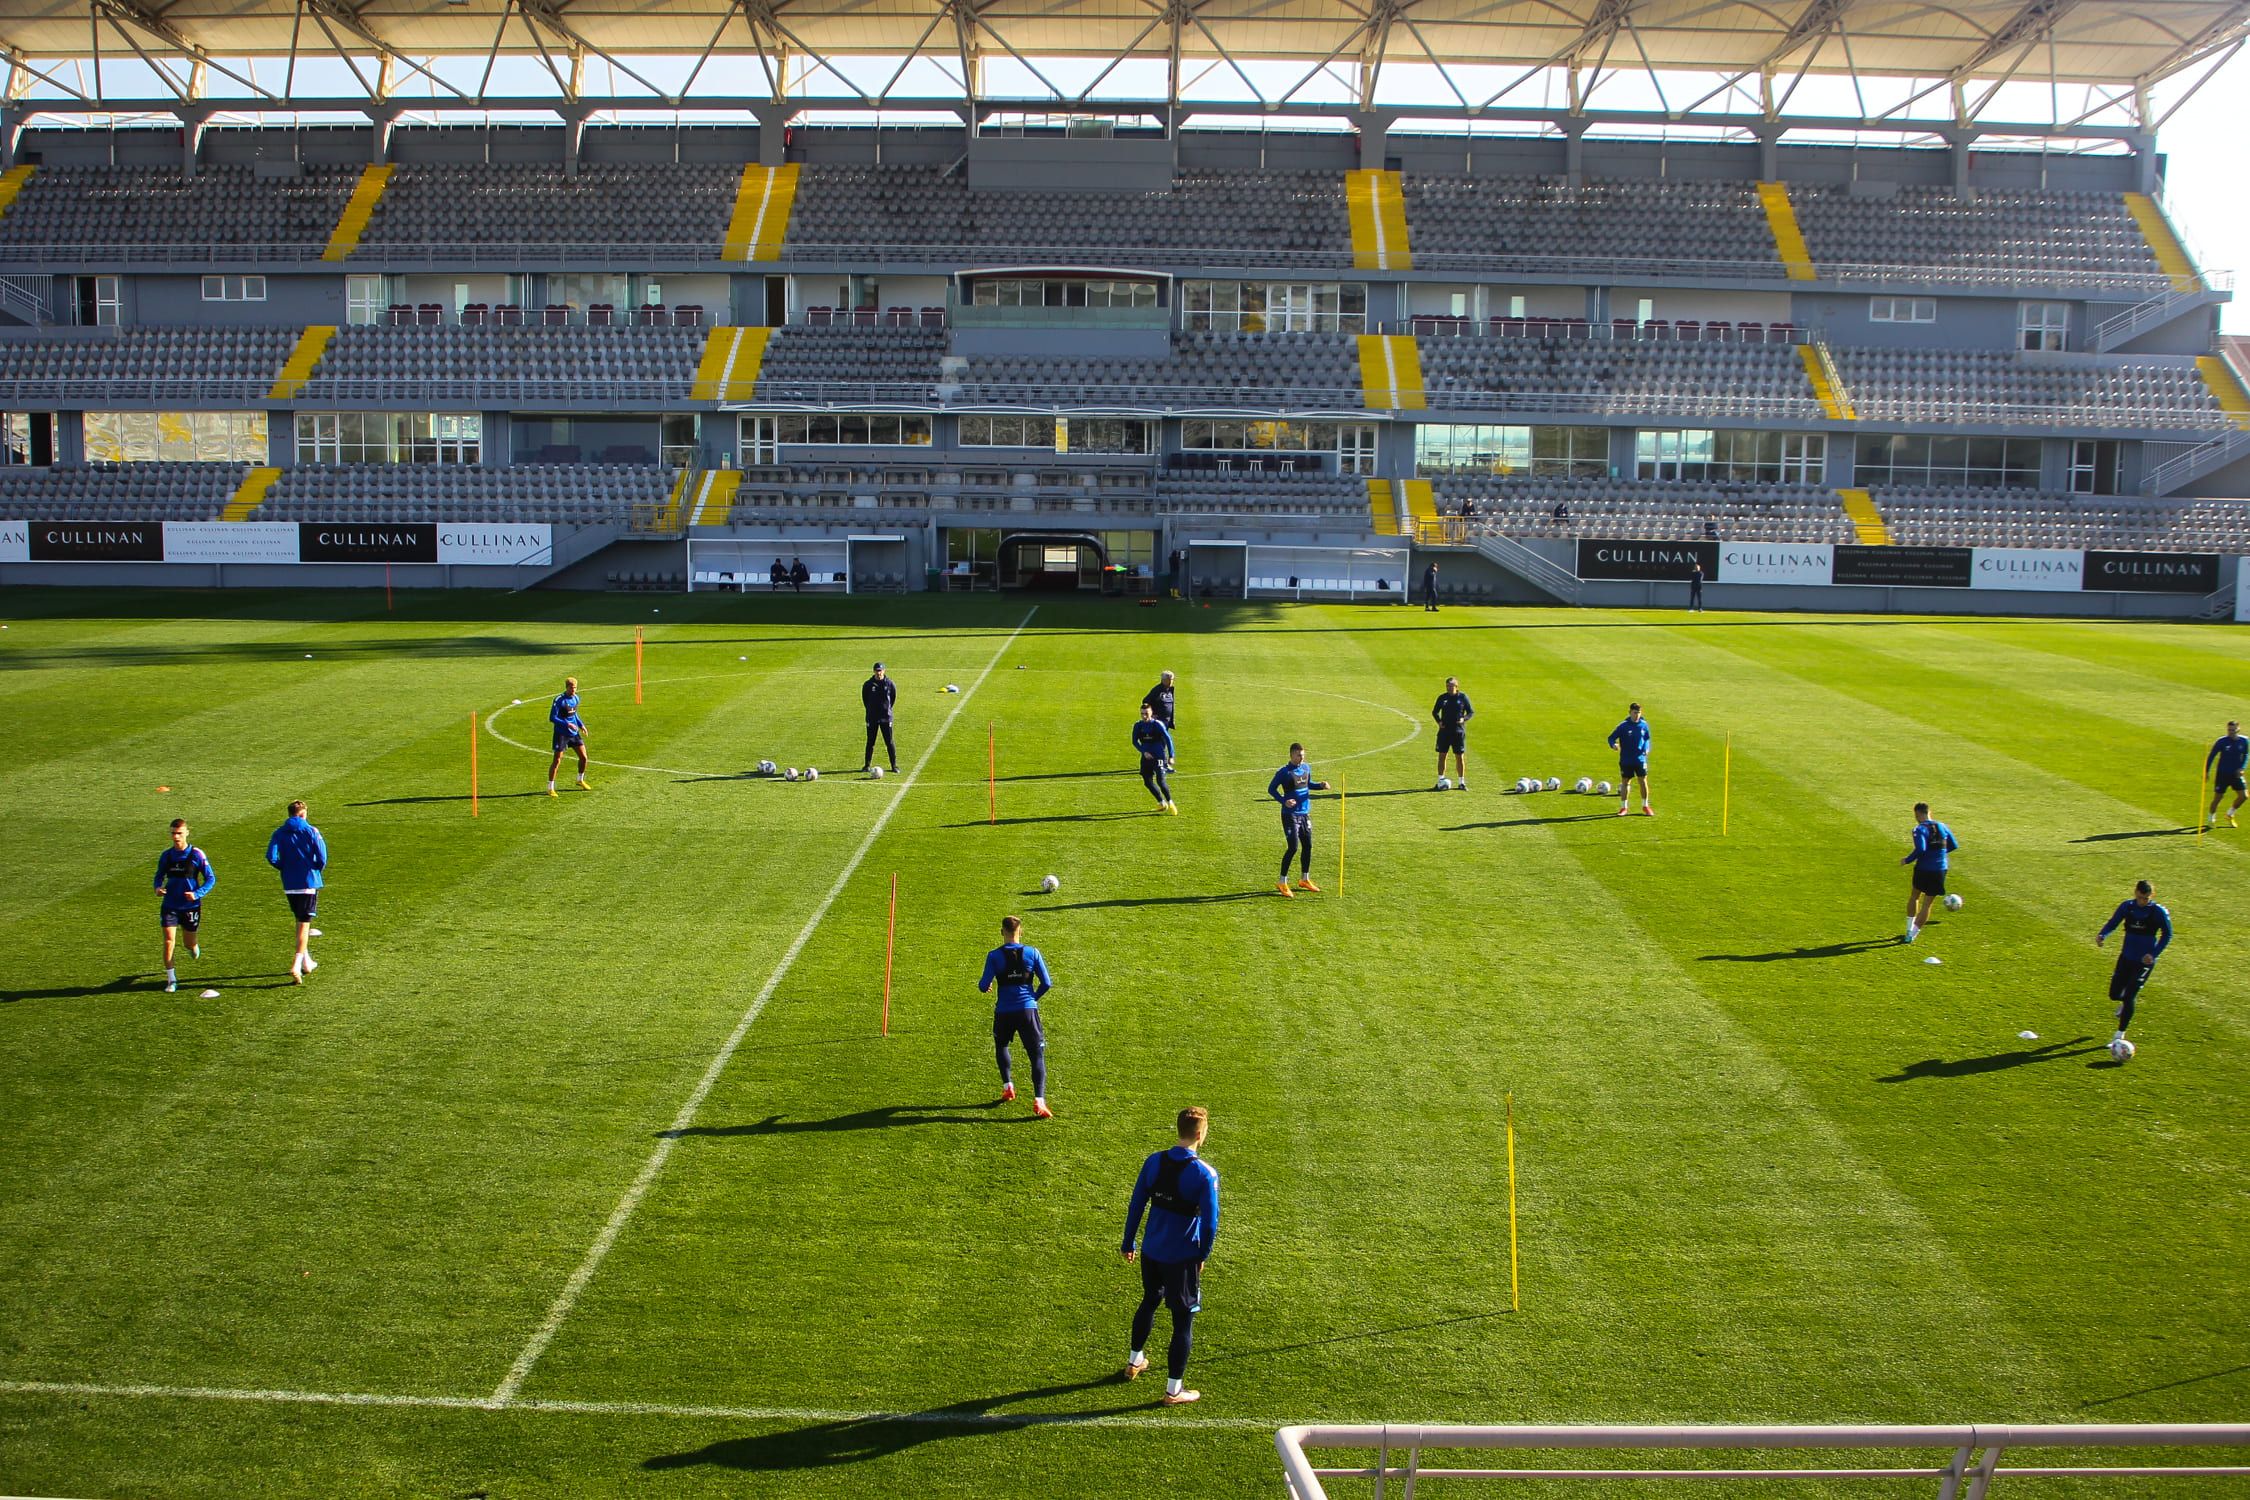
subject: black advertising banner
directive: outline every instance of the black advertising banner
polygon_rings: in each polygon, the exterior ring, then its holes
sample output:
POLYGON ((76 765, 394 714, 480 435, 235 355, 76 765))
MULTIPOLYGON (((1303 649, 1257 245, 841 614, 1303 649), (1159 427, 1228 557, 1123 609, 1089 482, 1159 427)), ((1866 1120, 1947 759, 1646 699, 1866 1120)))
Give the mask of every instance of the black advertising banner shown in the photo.
POLYGON ((164 557, 164 527, 162 523, 40 522, 30 522, 27 548, 29 561, 160 562, 164 557))
POLYGON ((436 523, 299 523, 299 561, 309 563, 434 563, 439 559, 436 523))
POLYGON ((1715 578, 1719 567, 1719 543, 1715 541, 1676 542, 1580 539, 1577 545, 1577 575, 1580 579, 1682 581, 1689 579, 1695 564, 1700 561, 1707 579, 1715 578))
POLYGON ((2090 591, 2104 591, 2209 594, 2219 589, 2219 559, 2216 555, 2128 553, 2090 550, 2086 552, 2082 587, 2090 591))
POLYGON ((1833 583, 1840 585, 1970 588, 1973 582, 1972 553, 1970 549, 1936 547, 1840 545, 1834 550, 1833 583))

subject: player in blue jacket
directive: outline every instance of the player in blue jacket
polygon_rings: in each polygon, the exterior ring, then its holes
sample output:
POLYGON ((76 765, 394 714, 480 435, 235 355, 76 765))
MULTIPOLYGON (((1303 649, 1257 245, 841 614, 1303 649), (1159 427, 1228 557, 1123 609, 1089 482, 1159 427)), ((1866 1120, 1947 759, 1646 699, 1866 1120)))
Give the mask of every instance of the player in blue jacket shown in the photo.
POLYGON ((289 804, 287 818, 272 834, 266 856, 269 864, 277 870, 296 923, 296 950, 289 969, 294 982, 300 985, 318 965, 309 952, 309 937, 327 862, 326 844, 318 829, 309 823, 306 802, 296 799, 289 804))
POLYGON ((574 676, 565 678, 564 691, 552 700, 550 710, 553 752, 547 784, 547 796, 556 797, 556 774, 566 750, 575 751, 578 764, 577 786, 578 790, 591 790, 587 775, 589 763, 586 745, 586 728, 579 714, 580 701, 577 680, 574 676))
POLYGON ((215 871, 204 851, 189 842, 190 829, 185 819, 172 820, 169 845, 158 857, 153 888, 161 894, 160 919, 166 992, 177 991, 175 959, 177 937, 184 928, 189 938, 191 958, 200 958, 200 925, 203 899, 215 885, 215 871))
POLYGON ((2122 926, 2125 934, 2110 982, 2110 999, 2118 1004, 2116 1040, 2124 1038, 2135 1011, 2138 994, 2152 974, 2155 961, 2169 945, 2174 931, 2167 908, 2154 902, 2152 882, 2145 879, 2137 881, 2133 898, 2120 903, 2094 940, 2099 947, 2112 931, 2122 926))
POLYGON ((1276 889, 1286 897, 1294 895, 1287 877, 1292 857, 1298 859, 1300 876, 1294 889, 1317 893, 1320 889, 1308 876, 1313 843, 1310 822, 1311 792, 1328 790, 1327 782, 1313 780, 1302 743, 1291 743, 1288 764, 1276 771, 1269 782, 1268 795, 1279 803, 1286 842, 1276 889))
POLYGON ((2214 743, 2206 757, 2206 771, 2212 773, 2213 795, 2207 814, 2207 826, 2215 826, 2219 815, 2219 806, 2229 791, 2234 792, 2235 800, 2225 814, 2228 826, 2237 827, 2236 815, 2250 798, 2250 785, 2246 785, 2245 765, 2250 765, 2250 740, 2241 733, 2239 721, 2229 720, 2226 727, 2226 733, 2214 743))
POLYGON ((1647 769, 1652 733, 1649 723, 1642 715, 1641 705, 1636 702, 1629 705, 1627 717, 1608 735, 1607 744, 1616 749, 1620 764, 1619 785, 1620 805, 1617 816, 1626 816, 1630 809, 1631 784, 1637 779, 1640 785, 1641 813, 1645 816, 1654 816, 1651 804, 1647 769))
POLYGON ((1193 1317, 1200 1311, 1200 1272, 1214 1245, 1219 1221, 1218 1172, 1197 1155, 1208 1131, 1207 1111, 1191 1106, 1177 1115, 1178 1145, 1146 1157, 1133 1188, 1121 1249, 1126 1262, 1140 1261, 1144 1291, 1132 1319, 1130 1350, 1123 1377, 1131 1381, 1148 1368, 1145 1348, 1159 1303, 1169 1308, 1172 1330, 1167 1356, 1166 1405, 1198 1402, 1201 1393, 1183 1386, 1192 1346, 1193 1317), (1145 1211, 1148 1224, 1137 1253, 1134 1241, 1145 1211))
POLYGON ((1032 1068, 1035 1117, 1043 1119, 1053 1118, 1045 1099, 1046 1065, 1043 1031, 1038 1004, 1053 985, 1040 950, 1021 943, 1022 918, 1010 914, 1001 920, 1003 944, 988 953, 978 987, 980 994, 996 990, 993 1037, 1004 1102, 1017 1097, 1012 1081, 1010 1043, 1020 1035, 1032 1068))
POLYGON ((1912 837, 1912 847, 1899 863, 1913 865, 1904 942, 1913 944, 1922 925, 1926 922, 1933 903, 1945 895, 1949 855, 1960 847, 1950 829, 1932 817, 1927 802, 1914 805, 1916 823, 1912 837))
POLYGON ((1140 717, 1132 727, 1130 740, 1140 756, 1140 772, 1145 785, 1155 799, 1159 811, 1176 814, 1177 810, 1172 798, 1167 777, 1174 753, 1174 744, 1169 730, 1158 716, 1152 703, 1145 701, 1140 708, 1140 717))

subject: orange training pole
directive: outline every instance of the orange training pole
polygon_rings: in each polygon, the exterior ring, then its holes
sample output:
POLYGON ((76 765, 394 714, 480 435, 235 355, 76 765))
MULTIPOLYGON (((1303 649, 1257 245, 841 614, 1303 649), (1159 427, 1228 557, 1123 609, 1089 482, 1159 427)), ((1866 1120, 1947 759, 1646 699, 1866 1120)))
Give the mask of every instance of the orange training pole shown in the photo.
POLYGON ((635 692, 634 703, 639 706, 643 700, 642 667, 643 663, 644 636, 642 627, 636 627, 635 638, 635 692))
POLYGON ((994 724, 988 720, 988 824, 996 824, 996 733, 994 724))
POLYGON ((478 715, 472 710, 470 717, 471 807, 472 818, 479 817, 478 800, 478 715))
POLYGON ((1339 775, 1339 834, 1337 892, 1340 899, 1345 890, 1345 858, 1348 841, 1348 782, 1339 775))
POLYGON ((882 1024, 882 1035, 887 1036, 892 985, 897 905, 898 876, 895 871, 891 878, 889 917, 886 947, 886 961, 882 1024))

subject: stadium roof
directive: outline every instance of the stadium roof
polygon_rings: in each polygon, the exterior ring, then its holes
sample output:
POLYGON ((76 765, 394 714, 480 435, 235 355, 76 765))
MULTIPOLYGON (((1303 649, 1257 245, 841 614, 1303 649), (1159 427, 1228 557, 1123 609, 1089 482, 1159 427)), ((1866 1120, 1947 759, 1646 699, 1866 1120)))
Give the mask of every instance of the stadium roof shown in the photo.
MULTIPOLYGON (((1380 106, 1379 78, 1386 64, 1437 70, 1467 113, 1515 102, 1503 72, 1565 77, 1574 107, 1584 80, 1625 71, 1774 80, 1809 74, 1908 77, 1955 89, 1956 111, 1969 117, 1962 93, 1996 89, 2011 80, 2138 89, 2239 49, 2250 36, 2250 0, 1449 0, 360 0, 0 0, 0 60, 15 66, 9 95, 99 97, 84 82, 87 59, 148 66, 189 99, 202 89, 278 97, 270 68, 239 69, 238 59, 331 55, 375 63, 361 81, 371 97, 410 83, 416 59, 530 57, 543 64, 564 96, 576 96, 587 58, 601 59, 649 88, 653 102, 684 103, 692 90, 649 80, 633 60, 658 55, 697 60, 692 92, 782 99, 786 60, 801 82, 836 58, 934 60, 955 80, 978 77, 980 57, 1019 65, 1038 77, 1041 59, 1090 59, 1164 66, 1176 101, 1184 72, 1246 75, 1244 63, 1286 64, 1347 77, 1361 107, 1380 106)), ((855 80, 840 93, 874 102, 888 92, 855 80)), ((1252 83, 1253 102, 1272 102, 1252 83)))

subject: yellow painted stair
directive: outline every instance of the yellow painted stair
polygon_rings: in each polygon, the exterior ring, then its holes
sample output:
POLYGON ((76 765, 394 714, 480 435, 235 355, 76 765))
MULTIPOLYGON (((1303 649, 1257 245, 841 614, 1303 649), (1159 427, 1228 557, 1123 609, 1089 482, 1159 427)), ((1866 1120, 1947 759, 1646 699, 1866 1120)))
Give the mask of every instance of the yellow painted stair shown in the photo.
POLYGON ((322 255, 323 261, 340 261, 348 257, 357 246, 368 225, 393 171, 393 166, 385 164, 366 166, 343 210, 322 255))
POLYGON ((687 525, 721 526, 728 524, 731 508, 743 477, 741 471, 723 469, 704 471, 696 490, 696 498, 687 518, 687 525))
POLYGON ((2150 195, 2138 193, 2123 194, 2126 208, 2136 223, 2160 267, 2170 279, 2175 290, 2184 292, 2197 290, 2200 281, 2192 262, 2160 207, 2150 195))
POLYGON ((763 356, 773 331, 767 328, 723 325, 711 329, 690 388, 691 400, 748 400, 753 396, 763 356))
POLYGON ((743 170, 724 244, 724 259, 747 261, 778 260, 785 238, 801 169, 794 163, 772 168, 749 164, 743 170))
POLYGON ((1410 235, 1404 211, 1400 172, 1356 169, 1346 174, 1346 198, 1355 268, 1379 270, 1409 270, 1413 268, 1410 235))
POLYGON ((0 215, 4 215, 19 195, 36 170, 36 166, 26 164, 12 168, 0 174, 0 215))
POLYGON ((263 502, 268 491, 281 476, 281 469, 272 467, 258 467, 250 470, 236 492, 221 512, 221 521, 240 522, 248 520, 263 502))
POLYGON ((1818 346, 1811 344, 1798 345, 1801 361, 1815 396, 1827 416, 1832 420, 1857 421, 1856 411, 1834 377, 1833 366, 1818 346))
POLYGON ((2217 355, 2198 356, 2197 367, 2200 375, 2233 426, 2242 430, 2250 430, 2250 388, 2246 388, 2241 375, 2229 361, 2217 355))
POLYGON ((1807 244, 1803 236, 1785 185, 1779 182, 1761 182, 1755 187, 1774 237, 1777 253, 1790 280, 1814 280, 1816 274, 1807 244))
POLYGON ((1429 480, 1406 480, 1401 486, 1404 504, 1412 528, 1418 536, 1426 529, 1423 523, 1438 521, 1439 514, 1434 497, 1434 487, 1429 480))
POLYGON ((1426 408, 1423 373, 1416 341, 1411 335, 1358 335, 1357 340, 1364 404, 1368 410, 1418 410, 1426 408))
POLYGON ((673 532, 679 529, 683 504, 692 486, 699 486, 701 482, 701 471, 684 467, 676 479, 666 503, 656 516, 654 529, 659 532, 673 532))
POLYGON ((1837 490, 1837 495, 1854 527, 1858 543, 1862 545, 1891 545, 1893 540, 1885 523, 1868 490, 1855 488, 1837 490))
POLYGON ((1410 535, 1412 528, 1403 493, 1390 480, 1368 479, 1367 483, 1372 527, 1377 534, 1389 536, 1410 535))
POLYGON ((311 325, 306 328, 268 391, 268 400, 288 400, 295 397, 310 377, 338 328, 334 325, 311 325))

